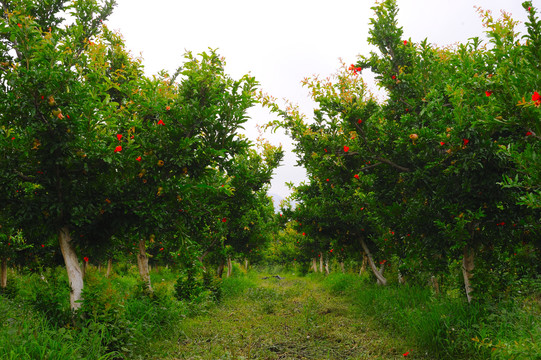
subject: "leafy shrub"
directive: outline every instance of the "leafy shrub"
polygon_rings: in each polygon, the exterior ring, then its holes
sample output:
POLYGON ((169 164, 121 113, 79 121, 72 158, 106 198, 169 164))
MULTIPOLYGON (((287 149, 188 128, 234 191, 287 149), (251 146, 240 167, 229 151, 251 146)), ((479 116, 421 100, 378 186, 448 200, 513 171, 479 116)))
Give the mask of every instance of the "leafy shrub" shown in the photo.
POLYGON ((83 302, 80 309, 80 316, 85 328, 89 329, 90 333, 93 333, 100 339, 99 344, 103 346, 107 351, 117 351, 125 353, 129 353, 129 346, 133 340, 134 329, 132 323, 125 316, 125 309, 124 305, 126 298, 123 293, 119 292, 108 279, 96 276, 94 272, 87 272, 85 280, 85 287, 83 291, 83 302))
POLYGON ((33 274, 25 278, 25 284, 20 284, 24 286, 19 289, 19 293, 32 304, 35 309, 44 315, 47 320, 54 326, 63 326, 67 324, 71 321, 72 315, 69 305, 69 294, 70 290, 68 281, 65 272, 61 267, 49 269, 41 274, 33 274))
POLYGON ((33 310, 21 305, 19 301, 6 298, 0 295, 0 345, 0 358, 8 360, 33 359, 48 359, 52 360, 75 359, 82 359, 82 346, 74 340, 74 331, 63 328, 57 329, 49 324, 47 320, 42 313, 33 310))
POLYGON ((200 271, 195 267, 190 267, 183 270, 177 280, 175 286, 175 295, 178 300, 192 302, 201 303, 203 299, 210 297, 213 300, 219 301, 222 296, 221 281, 213 276, 211 272, 204 270, 200 271))
POLYGON ((208 271, 204 271, 202 275, 202 281, 203 287, 211 292, 216 301, 220 301, 222 297, 223 294, 221 286, 221 279, 218 278, 212 275, 212 273, 208 271))
POLYGON ((204 288, 201 280, 197 278, 197 271, 196 267, 190 267, 181 271, 179 276, 175 285, 175 290, 177 299, 183 301, 191 301, 193 298, 198 296, 204 288))

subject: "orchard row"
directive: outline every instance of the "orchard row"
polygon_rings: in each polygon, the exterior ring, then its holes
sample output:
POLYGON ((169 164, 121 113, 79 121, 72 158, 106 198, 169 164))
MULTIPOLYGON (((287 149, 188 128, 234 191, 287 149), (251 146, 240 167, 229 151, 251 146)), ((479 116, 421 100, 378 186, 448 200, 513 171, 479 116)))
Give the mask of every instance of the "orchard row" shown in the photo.
POLYGON ((247 120, 247 110, 255 104, 256 80, 249 75, 234 80, 224 72, 224 60, 213 51, 195 56, 187 52, 184 64, 172 75, 162 72, 158 77, 145 77, 140 60, 131 57, 120 36, 103 25, 114 5, 112 1, 53 1, 50 8, 35 5, 32 0, 11 1, 0 19, 2 41, 0 47, 0 195, 0 257, 2 261, 2 286, 6 286, 7 261, 30 269, 65 263, 71 288, 71 308, 78 309, 84 284, 84 268, 88 262, 96 264, 137 257, 141 278, 152 291, 148 271, 149 256, 193 268, 203 262, 222 266, 233 253, 256 257, 258 244, 263 243, 274 216, 274 207, 266 192, 272 173, 282 158, 281 149, 262 142, 255 146, 238 132, 247 120), (72 17, 69 23, 59 17, 66 12, 72 17))
POLYGON ((283 213, 288 226, 298 232, 295 258, 314 263, 320 257, 359 258, 363 252, 378 283, 386 284, 385 267, 391 266, 401 281, 437 281, 458 267, 462 270, 467 299, 500 296, 524 279, 540 274, 541 170, 541 23, 530 1, 522 4, 528 17, 527 34, 521 36, 514 27, 518 24, 506 12, 497 20, 488 12, 480 11, 488 42, 473 38, 464 44, 442 48, 432 45, 426 40, 419 42, 403 38, 403 32, 395 20, 398 11, 395 0, 386 0, 375 6, 368 41, 379 50, 349 66, 345 64, 332 79, 307 78, 304 82, 317 106, 313 119, 309 121, 293 107, 284 110, 269 96, 261 100, 280 117, 269 126, 286 129, 295 143, 300 165, 306 168, 309 180, 295 189, 293 196, 296 206, 285 206, 283 213), (366 70, 374 73, 377 85, 386 93, 386 101, 378 101, 369 91, 361 76, 366 70))

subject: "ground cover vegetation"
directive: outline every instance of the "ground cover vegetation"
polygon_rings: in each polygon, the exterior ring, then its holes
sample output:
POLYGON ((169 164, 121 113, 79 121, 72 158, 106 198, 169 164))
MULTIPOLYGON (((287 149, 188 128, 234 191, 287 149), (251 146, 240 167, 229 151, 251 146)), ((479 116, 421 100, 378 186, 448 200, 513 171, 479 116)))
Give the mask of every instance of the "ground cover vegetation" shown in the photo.
POLYGON ((318 106, 309 121, 292 106, 282 109, 270 95, 257 96, 258 82, 248 74, 236 80, 225 73, 225 60, 214 50, 197 55, 188 52, 175 74, 144 75, 142 60, 132 57, 120 36, 103 25, 114 8, 114 1, 1 1, 3 12, 0 21, 0 301, 0 358, 14 359, 330 358, 396 358, 533 359, 541 357, 540 205, 541 23, 531 2, 524 2, 527 34, 518 34, 512 17, 504 12, 499 20, 479 9, 489 42, 475 38, 464 44, 444 48, 404 38, 396 20, 396 2, 384 0, 375 6, 368 40, 378 50, 350 65, 343 65, 332 79, 308 78, 304 81, 318 106), (268 127, 284 127, 295 143, 299 162, 307 170, 308 180, 296 188, 277 215, 267 190, 274 170, 282 159, 282 149, 259 140, 255 145, 238 132, 248 119, 247 110, 258 102, 269 107, 280 117, 268 127), (372 71, 387 97, 382 101, 371 95, 362 79, 363 72, 372 71), (284 279, 264 277, 279 273, 284 279))

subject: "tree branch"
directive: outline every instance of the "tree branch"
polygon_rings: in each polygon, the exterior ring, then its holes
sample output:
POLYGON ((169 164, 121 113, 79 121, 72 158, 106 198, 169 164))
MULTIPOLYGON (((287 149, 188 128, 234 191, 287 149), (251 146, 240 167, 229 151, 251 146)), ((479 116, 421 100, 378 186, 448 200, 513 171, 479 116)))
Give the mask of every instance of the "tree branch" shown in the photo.
POLYGON ((383 163, 385 163, 403 172, 411 172, 412 170, 408 168, 401 166, 391 161, 381 157, 378 155, 377 154, 375 158, 383 163))

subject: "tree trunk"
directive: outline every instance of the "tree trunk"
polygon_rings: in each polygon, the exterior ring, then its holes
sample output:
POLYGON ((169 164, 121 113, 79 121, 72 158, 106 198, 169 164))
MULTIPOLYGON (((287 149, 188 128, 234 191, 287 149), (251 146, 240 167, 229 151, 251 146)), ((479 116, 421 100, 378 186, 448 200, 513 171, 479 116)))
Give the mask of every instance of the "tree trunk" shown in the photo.
POLYGON ((359 273, 360 277, 366 270, 367 261, 367 257, 365 253, 363 253, 363 259, 361 268, 359 273))
POLYGON ((246 257, 245 262, 245 270, 248 271, 249 265, 249 261, 246 257))
MULTIPOLYGON (((383 277, 384 272, 385 268, 385 263, 382 263, 378 271, 381 276, 383 277)), ((386 283, 384 283, 378 278, 377 280, 377 284, 380 285, 386 285, 386 283)))
POLYGON ((72 240, 67 226, 63 226, 59 232, 59 243, 66 267, 70 288, 70 306, 73 311, 77 310, 81 307, 82 293, 84 285, 83 278, 83 274, 81 270, 77 256, 71 242, 72 240))
POLYGON ((6 258, 2 258, 1 261, 1 271, 0 279, 1 277, 0 286, 3 290, 4 289, 7 287, 7 260, 6 258))
POLYGON ((463 258, 462 265, 462 269, 464 280, 465 289, 468 302, 470 304, 473 298, 472 293, 473 289, 471 285, 471 278, 473 277, 474 263, 474 250, 466 245, 464 248, 463 258))
POLYGON ((312 260, 312 267, 311 267, 316 274, 317 272, 317 260, 318 259, 314 258, 312 260))
POLYGON ((225 266, 223 259, 218 266, 217 270, 217 274, 218 278, 220 278, 221 279, 223 275, 224 266, 225 266))
POLYGON ((431 278, 431 283, 434 289, 436 295, 439 295, 440 293, 438 278, 437 277, 433 275, 431 278))
POLYGON ((229 278, 232 274, 232 263, 231 256, 228 256, 227 263, 227 278, 229 278))
POLYGON ((108 258, 107 263, 106 278, 109 278, 110 275, 112 270, 112 258, 108 258))
POLYGON ((139 241, 139 253, 137 257, 138 262, 138 266, 141 279, 146 286, 148 291, 152 292, 151 282, 149 272, 150 274, 150 268, 148 262, 148 257, 146 253, 146 241, 143 239, 139 241))
POLYGON ((343 261, 341 261, 340 264, 340 266, 342 273, 345 273, 345 266, 343 261))
POLYGON ((371 254, 364 240, 364 239, 361 238, 361 244, 364 251, 368 259, 368 262, 372 271, 376 277, 378 281, 378 284, 385 285, 387 284, 387 281, 380 271, 377 268, 374 262, 371 254))
POLYGON ((101 273, 101 262, 98 263, 98 269, 97 267, 98 273, 101 273))
POLYGON ((325 262, 325 271, 326 275, 329 275, 330 272, 329 267, 329 262, 328 257, 326 257, 325 262))
POLYGON ((320 264, 319 269, 319 270, 322 274, 323 272, 323 257, 321 252, 319 255, 320 264))

